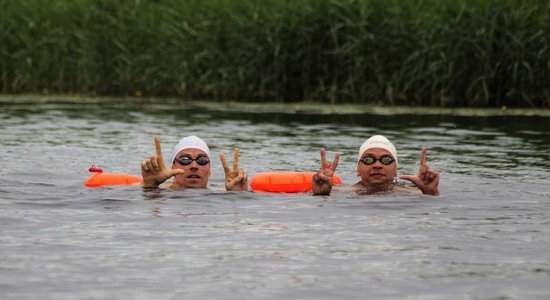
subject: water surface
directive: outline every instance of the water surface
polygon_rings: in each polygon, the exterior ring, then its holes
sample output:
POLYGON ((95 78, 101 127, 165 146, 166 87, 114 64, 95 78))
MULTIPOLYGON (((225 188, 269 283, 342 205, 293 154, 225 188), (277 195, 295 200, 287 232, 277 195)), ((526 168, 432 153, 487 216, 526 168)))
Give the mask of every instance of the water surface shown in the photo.
POLYGON ((0 291, 5 299, 45 298, 50 299, 187 299, 208 298, 259 299, 326 299, 343 298, 366 299, 545 299, 550 297, 550 187, 550 118, 545 116, 468 116, 451 114, 316 112, 257 111, 220 105, 170 104, 160 105, 147 102, 123 102, 119 100, 74 103, 59 101, 0 101, 1 166, 0 177, 0 291), (139 174, 139 162, 154 153, 153 135, 160 135, 166 156, 181 137, 195 133, 208 142, 214 158, 223 150, 229 157, 235 144, 240 147, 242 166, 250 173, 281 170, 313 171, 319 167, 319 149, 325 146, 331 158, 336 150, 343 154, 337 172, 348 185, 356 182, 355 161, 359 145, 372 134, 385 134, 397 145, 401 174, 417 172, 420 146, 428 146, 428 164, 441 172, 441 196, 401 195, 360 196, 338 191, 327 197, 314 197, 308 194, 223 193, 223 172, 218 159, 214 159, 210 190, 167 190, 145 191, 131 185, 91 189, 82 185, 92 163, 109 172, 139 174))

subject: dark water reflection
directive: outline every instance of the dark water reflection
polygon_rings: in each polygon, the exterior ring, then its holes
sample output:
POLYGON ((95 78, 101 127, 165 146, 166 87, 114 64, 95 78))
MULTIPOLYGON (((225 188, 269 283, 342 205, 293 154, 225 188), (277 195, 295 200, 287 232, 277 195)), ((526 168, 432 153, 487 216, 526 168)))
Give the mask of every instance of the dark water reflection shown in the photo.
POLYGON ((324 114, 234 111, 191 105, 155 105, 144 103, 123 104, 114 101, 82 104, 27 102, 0 102, 1 163, 0 182, 0 290, 6 299, 48 298, 52 299, 95 298, 147 299, 188 298, 323 298, 445 298, 458 299, 483 298, 543 299, 550 296, 548 285, 550 274, 550 188, 550 118, 511 116, 470 117, 447 115, 392 114, 324 114), (339 191, 328 197, 223 192, 223 173, 217 159, 213 163, 211 190, 174 191, 168 190, 146 191, 130 186, 87 189, 82 184, 92 163, 112 172, 139 174, 139 161, 154 153, 152 135, 161 135, 165 154, 183 135, 198 134, 210 144, 214 157, 222 150, 228 155, 236 143, 241 148, 241 163, 251 173, 273 170, 316 170, 319 148, 326 147, 331 157, 335 150, 343 154, 338 172, 347 184, 355 182, 355 162, 357 148, 365 138, 378 133, 386 134, 397 144, 401 173, 416 172, 420 146, 429 146, 428 163, 442 173, 441 196, 394 195, 360 196, 339 191))

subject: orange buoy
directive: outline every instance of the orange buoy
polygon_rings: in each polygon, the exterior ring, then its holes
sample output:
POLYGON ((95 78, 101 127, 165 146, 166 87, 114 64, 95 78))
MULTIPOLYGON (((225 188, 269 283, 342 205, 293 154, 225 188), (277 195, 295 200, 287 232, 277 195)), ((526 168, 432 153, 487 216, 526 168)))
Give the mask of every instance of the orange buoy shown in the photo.
MULTIPOLYGON (((315 172, 264 172, 262 173, 258 173, 252 176, 250 183, 251 188, 253 191, 293 193, 311 191, 312 189, 312 179, 315 172)), ((334 174, 333 179, 333 184, 341 184, 342 182, 341 178, 334 174)))
POLYGON ((143 181, 143 177, 139 176, 125 174, 103 173, 103 170, 92 165, 89 170, 89 171, 94 173, 87 178, 84 183, 88 187, 99 187, 109 185, 121 185, 138 183, 143 181))

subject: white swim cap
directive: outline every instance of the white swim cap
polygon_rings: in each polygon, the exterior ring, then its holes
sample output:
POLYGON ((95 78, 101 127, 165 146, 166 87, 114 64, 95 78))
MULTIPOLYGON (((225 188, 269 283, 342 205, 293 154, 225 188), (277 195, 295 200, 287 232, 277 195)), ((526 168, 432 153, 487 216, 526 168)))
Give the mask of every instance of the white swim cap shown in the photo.
POLYGON ((177 154, 182 150, 187 149, 193 148, 194 149, 198 149, 204 151, 210 160, 210 154, 208 145, 201 139, 196 136, 192 135, 194 136, 189 136, 182 138, 179 142, 173 149, 171 155, 170 165, 172 165, 173 164, 177 154))
POLYGON ((381 135, 374 135, 365 141, 361 146, 359 150, 358 158, 358 162, 360 160, 364 152, 369 149, 374 148, 380 148, 389 151, 395 160, 397 166, 398 161, 396 147, 385 137, 381 135))

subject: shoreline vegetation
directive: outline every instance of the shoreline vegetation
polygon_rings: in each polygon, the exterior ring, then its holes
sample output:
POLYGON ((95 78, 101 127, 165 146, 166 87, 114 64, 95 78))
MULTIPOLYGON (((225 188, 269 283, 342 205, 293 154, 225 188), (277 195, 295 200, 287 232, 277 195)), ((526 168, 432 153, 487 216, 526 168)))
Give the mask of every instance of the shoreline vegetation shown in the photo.
POLYGON ((550 109, 530 108, 508 108, 504 106, 499 108, 481 108, 455 107, 451 108, 419 106, 412 107, 403 105, 393 106, 374 104, 335 104, 316 102, 295 102, 291 103, 275 102, 250 102, 226 100, 186 100, 179 97, 173 97, 153 98, 141 96, 120 96, 110 97, 70 95, 40 95, 34 94, 4 95, 0 94, 0 105, 13 106, 33 104, 61 104, 112 105, 116 106, 135 105, 173 105, 185 108, 200 108, 212 111, 256 113, 269 113, 331 115, 385 115, 389 116, 396 115, 433 115, 479 117, 511 116, 534 117, 550 117, 550 109))
POLYGON ((121 1, 95 0, 36 0, 16 1, 0 0, 0 93, 7 95, 63 95, 65 99, 115 97, 149 98, 156 101, 204 99, 226 103, 230 99, 267 105, 286 103, 296 105, 307 102, 323 103, 338 106, 374 107, 493 108, 506 114, 517 108, 550 108, 550 2, 535 0, 462 0, 450 1, 432 0, 420 1, 386 0, 279 0, 149 0, 121 1))

